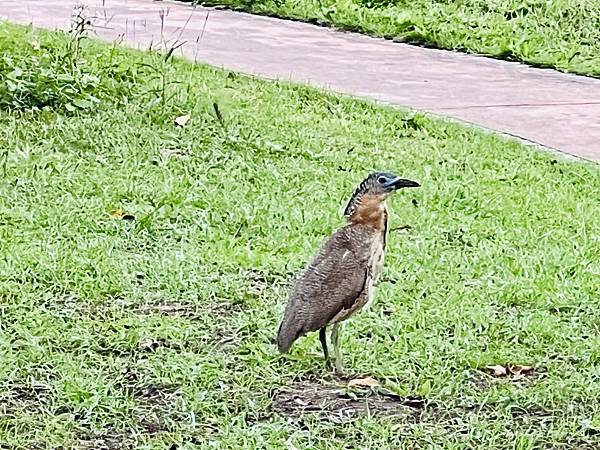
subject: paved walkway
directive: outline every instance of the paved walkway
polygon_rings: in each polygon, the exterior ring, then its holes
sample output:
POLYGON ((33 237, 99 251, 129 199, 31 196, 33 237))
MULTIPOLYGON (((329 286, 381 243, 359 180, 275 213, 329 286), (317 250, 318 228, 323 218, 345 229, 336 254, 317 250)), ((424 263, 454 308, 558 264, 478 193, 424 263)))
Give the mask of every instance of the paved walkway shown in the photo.
MULTIPOLYGON (((192 7, 187 5, 147 0, 84 0, 98 36, 109 40, 120 39, 127 45, 145 48, 163 41, 186 42, 178 51, 187 57, 238 71, 267 77, 306 82, 337 91, 413 108, 470 122, 571 154, 600 161, 600 80, 570 75, 479 57, 411 46, 349 33, 343 33, 311 25, 227 11, 192 7)), ((75 0, 0 0, 0 18, 47 28, 68 28, 75 0)))

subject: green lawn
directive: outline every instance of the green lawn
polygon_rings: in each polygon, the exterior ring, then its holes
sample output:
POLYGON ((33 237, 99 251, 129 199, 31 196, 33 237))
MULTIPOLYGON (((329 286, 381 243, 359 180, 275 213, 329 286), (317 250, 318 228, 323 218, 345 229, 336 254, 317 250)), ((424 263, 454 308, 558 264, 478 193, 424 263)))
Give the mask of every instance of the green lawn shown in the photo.
POLYGON ((266 14, 335 26, 342 29, 362 32, 406 42, 422 44, 442 48, 483 54, 591 76, 600 77, 600 2, 596 0, 198 0, 202 5, 222 5, 255 13, 266 14))
POLYGON ((0 29, 0 297, 0 448, 16 448, 380 448, 591 449, 600 447, 600 170, 593 164, 568 161, 477 130, 291 84, 263 81, 207 67, 55 34, 1 24, 0 29), (388 170, 420 182, 423 187, 393 196, 387 261, 375 306, 346 323, 341 339, 347 369, 377 378, 383 388, 367 393, 331 379, 324 371, 317 335, 300 340, 287 358, 277 355, 274 340, 290 282, 327 235, 342 224, 341 210, 358 182, 374 169, 388 170), (522 379, 494 378, 480 370, 494 364, 534 365, 535 373, 522 379), (175 126, 173 118, 189 113, 192 117, 185 127, 175 126))

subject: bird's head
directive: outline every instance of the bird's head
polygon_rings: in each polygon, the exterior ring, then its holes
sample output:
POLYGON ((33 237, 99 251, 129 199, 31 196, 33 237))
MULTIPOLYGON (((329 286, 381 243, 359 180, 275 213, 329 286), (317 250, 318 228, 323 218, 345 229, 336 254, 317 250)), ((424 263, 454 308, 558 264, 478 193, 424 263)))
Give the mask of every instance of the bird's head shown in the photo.
POLYGON ((389 195, 399 189, 409 187, 419 187, 420 183, 406 179, 401 178, 392 173, 386 172, 376 172, 371 174, 361 182, 350 199, 344 211, 344 216, 351 216, 355 210, 359 207, 364 198, 367 197, 371 200, 378 201, 383 203, 389 195))

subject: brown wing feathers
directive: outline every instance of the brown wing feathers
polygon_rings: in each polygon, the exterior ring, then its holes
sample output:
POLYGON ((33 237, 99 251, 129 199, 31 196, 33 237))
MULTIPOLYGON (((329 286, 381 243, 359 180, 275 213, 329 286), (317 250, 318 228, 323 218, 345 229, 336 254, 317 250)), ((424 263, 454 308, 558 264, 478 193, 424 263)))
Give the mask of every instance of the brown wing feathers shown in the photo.
POLYGON ((365 234, 370 234, 368 229, 361 227, 351 227, 347 226, 335 233, 323 246, 297 281, 290 297, 278 334, 278 347, 281 353, 287 352, 295 340, 304 334, 324 327, 342 310, 351 308, 364 289, 366 284, 368 251, 365 247, 371 241, 365 234))

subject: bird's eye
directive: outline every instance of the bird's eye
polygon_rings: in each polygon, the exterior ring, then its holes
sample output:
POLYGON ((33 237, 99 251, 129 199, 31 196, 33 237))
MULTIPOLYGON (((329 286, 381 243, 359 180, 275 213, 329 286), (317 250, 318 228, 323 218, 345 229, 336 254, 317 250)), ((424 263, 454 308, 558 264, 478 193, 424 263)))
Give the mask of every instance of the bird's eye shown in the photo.
POLYGON ((388 181, 387 180, 386 178, 382 176, 383 177, 379 177, 377 181, 378 181, 379 184, 384 184, 388 181))

